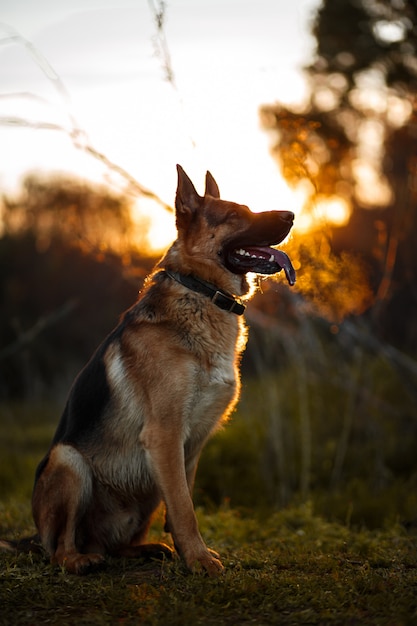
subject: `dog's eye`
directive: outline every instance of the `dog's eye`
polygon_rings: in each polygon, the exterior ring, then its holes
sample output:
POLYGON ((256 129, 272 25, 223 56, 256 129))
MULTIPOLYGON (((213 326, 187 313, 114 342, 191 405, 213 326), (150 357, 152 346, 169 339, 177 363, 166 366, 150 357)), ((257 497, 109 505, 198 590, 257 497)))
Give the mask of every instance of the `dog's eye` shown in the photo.
POLYGON ((238 212, 239 211, 233 210, 229 212, 227 216, 229 220, 230 219, 234 219, 238 217, 238 212))

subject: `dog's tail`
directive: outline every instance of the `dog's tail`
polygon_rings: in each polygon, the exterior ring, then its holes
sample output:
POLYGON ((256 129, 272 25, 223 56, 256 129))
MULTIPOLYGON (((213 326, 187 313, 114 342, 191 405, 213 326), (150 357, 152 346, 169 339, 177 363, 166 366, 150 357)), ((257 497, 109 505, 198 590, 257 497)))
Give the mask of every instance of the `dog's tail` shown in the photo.
POLYGON ((41 541, 39 535, 35 534, 35 535, 17 540, 0 540, 0 552, 19 553, 25 553, 44 554, 45 552, 42 546, 41 541))

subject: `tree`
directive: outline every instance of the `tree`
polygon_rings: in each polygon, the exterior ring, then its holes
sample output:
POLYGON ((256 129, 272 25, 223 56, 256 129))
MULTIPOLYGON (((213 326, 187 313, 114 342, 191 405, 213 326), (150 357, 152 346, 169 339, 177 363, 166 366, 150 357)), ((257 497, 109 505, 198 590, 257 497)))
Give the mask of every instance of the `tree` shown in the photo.
POLYGON ((147 237, 148 225, 144 217, 141 222, 139 230, 132 218, 132 205, 127 197, 110 193, 108 189, 86 184, 79 180, 61 177, 55 178, 44 178, 34 175, 28 175, 23 182, 22 190, 17 199, 3 198, 4 208, 2 219, 4 232, 13 235, 30 231, 36 235, 38 246, 46 249, 52 241, 66 241, 72 245, 76 245, 90 252, 110 250, 122 255, 139 247, 145 252, 148 247, 147 237))
POLYGON ((264 127, 279 133, 279 140, 273 150, 288 181, 295 185, 302 183, 309 187, 308 204, 310 208, 323 196, 336 195, 346 200, 352 208, 350 223, 343 229, 330 235, 333 250, 349 249, 362 252, 374 270, 375 303, 373 309, 374 320, 383 334, 405 346, 411 342, 417 347, 417 337, 413 325, 397 324, 400 307, 415 305, 417 298, 414 286, 417 278, 416 159, 414 147, 417 128, 414 105, 417 87, 417 4, 403 0, 325 0, 316 15, 312 28, 317 44, 315 58, 305 70, 310 87, 310 98, 301 111, 278 105, 264 106, 261 113, 264 127))
MULTIPOLYGON (((124 197, 109 194, 104 188, 96 189, 83 183, 65 179, 45 180, 31 176, 25 180, 22 191, 16 199, 4 198, 3 229, 0 242, 0 398, 23 398, 58 393, 62 380, 71 379, 85 362, 102 339, 116 324, 121 312, 135 301, 138 290, 155 262, 147 246, 143 246, 144 253, 138 249, 137 232, 131 217, 131 207, 124 197)), ((144 227, 141 236, 147 235, 144 227)))

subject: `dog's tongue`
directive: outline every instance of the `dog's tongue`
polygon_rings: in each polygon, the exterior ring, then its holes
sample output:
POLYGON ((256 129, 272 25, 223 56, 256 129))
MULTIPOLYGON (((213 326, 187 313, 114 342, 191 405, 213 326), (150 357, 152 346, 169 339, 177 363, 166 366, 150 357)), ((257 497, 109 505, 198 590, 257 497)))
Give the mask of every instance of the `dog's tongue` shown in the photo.
POLYGON ((267 275, 277 273, 284 269, 287 280, 291 286, 295 284, 296 278, 295 271, 289 258, 286 253, 272 247, 266 246, 244 246, 237 247, 227 251, 225 259, 226 267, 236 274, 244 274, 250 272, 267 275))
POLYGON ((275 261, 280 267, 284 269, 286 277, 288 282, 291 286, 295 284, 296 280, 296 274, 291 262, 287 254, 282 251, 277 249, 271 248, 272 253, 274 257, 275 261))
POLYGON ((259 268, 253 271, 256 271, 268 274, 277 273, 284 269, 287 280, 291 286, 295 284, 296 280, 296 274, 288 255, 281 250, 270 247, 245 247, 246 253, 254 257, 258 257, 259 268), (264 259, 263 263, 261 259, 264 259), (262 263, 262 269, 260 266, 262 263))

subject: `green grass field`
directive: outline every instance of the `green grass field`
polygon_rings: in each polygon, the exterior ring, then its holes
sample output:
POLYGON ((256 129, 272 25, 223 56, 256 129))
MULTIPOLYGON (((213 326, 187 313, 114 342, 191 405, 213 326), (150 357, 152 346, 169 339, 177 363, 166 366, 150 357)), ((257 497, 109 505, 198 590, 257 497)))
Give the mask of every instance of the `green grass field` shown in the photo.
MULTIPOLYGON (((143 563, 138 561, 109 559, 105 571, 83 577, 72 577, 39 556, 0 554, 0 625, 72 624, 142 624, 146 625, 237 624, 328 624, 405 626, 417 624, 417 531, 394 522, 375 530, 330 521, 315 513, 311 503, 293 505, 281 510, 260 514, 258 510, 241 512, 225 504, 216 509, 198 509, 201 531, 208 545, 220 552, 226 571, 219 579, 211 579, 204 575, 188 573, 180 561, 143 563)), ((51 408, 21 409, 17 407, 3 407, 1 415, 0 460, 0 538, 13 538, 33 532, 29 501, 34 468, 48 445, 55 417, 51 408)), ((155 519, 152 537, 170 541, 162 529, 162 511, 155 519)))

